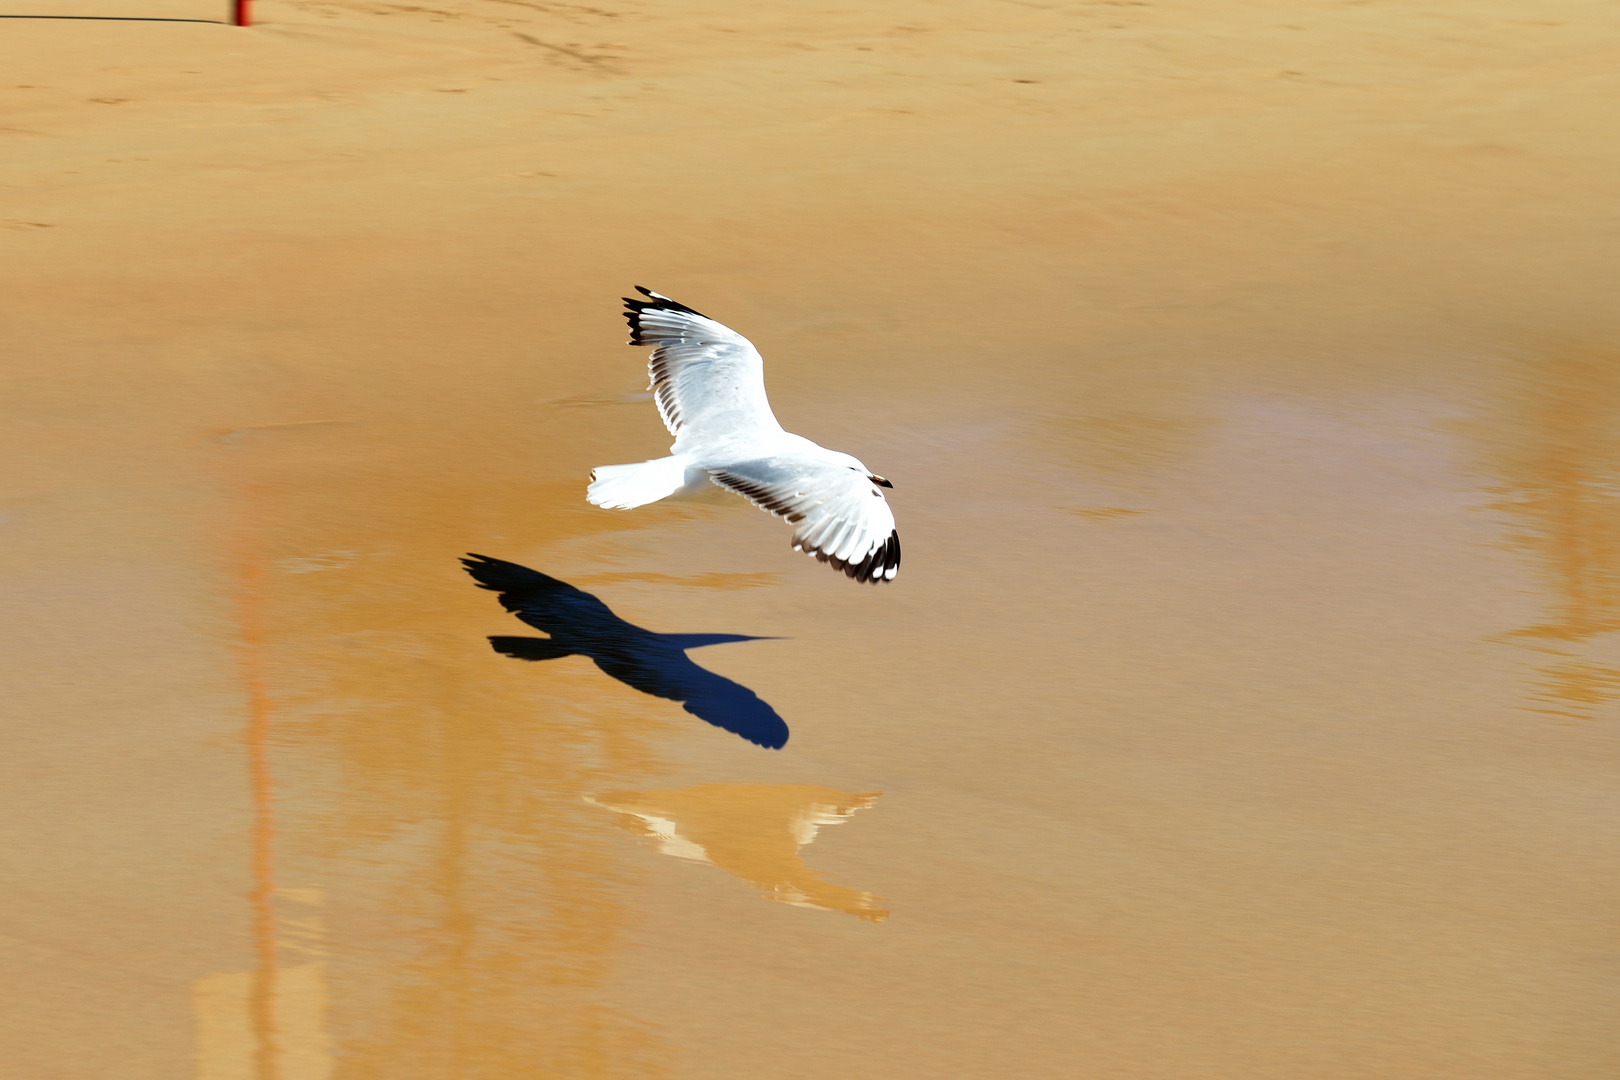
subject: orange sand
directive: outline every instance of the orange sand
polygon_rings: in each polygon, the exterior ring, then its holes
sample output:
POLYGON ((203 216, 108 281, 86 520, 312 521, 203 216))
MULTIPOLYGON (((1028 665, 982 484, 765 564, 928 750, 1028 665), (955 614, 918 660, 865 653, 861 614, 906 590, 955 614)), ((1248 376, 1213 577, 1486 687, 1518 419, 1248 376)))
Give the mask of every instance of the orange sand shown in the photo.
MULTIPOLYGON (((806 5, 509 0, 258 0, 259 25, 0 19, 1 583, 5 597, 3 1072, 32 1080, 907 1080, 1419 1080, 1607 1080, 1618 1073, 1615 770, 1620 728, 1620 188, 1620 7, 1595 0, 1141 0, 806 5), (657 455, 665 444, 614 299, 639 282, 724 319, 763 348, 779 417, 891 478, 907 561, 893 587, 860 588, 788 549, 788 530, 732 498, 609 514, 582 502, 589 467, 657 455), (763 751, 608 678, 582 657, 529 665, 492 654, 483 635, 522 632, 455 564, 475 550, 561 576, 652 630, 780 635, 696 654, 774 705, 794 732, 781 753, 763 751)), ((0 13, 225 18, 226 0, 10 0, 0 13)))

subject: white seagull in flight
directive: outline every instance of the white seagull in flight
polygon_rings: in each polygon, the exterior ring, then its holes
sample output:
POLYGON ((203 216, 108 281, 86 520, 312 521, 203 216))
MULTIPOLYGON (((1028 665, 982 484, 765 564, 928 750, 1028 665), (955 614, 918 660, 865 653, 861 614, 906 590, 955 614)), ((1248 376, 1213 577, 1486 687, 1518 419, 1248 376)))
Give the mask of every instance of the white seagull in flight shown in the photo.
POLYGON ((651 503, 710 480, 795 525, 793 547, 835 567, 858 582, 882 583, 895 579, 902 555, 892 512, 879 489, 893 486, 851 455, 835 452, 783 429, 773 414, 765 393, 762 356, 745 337, 684 305, 637 285, 645 300, 625 299, 632 346, 653 346, 649 365, 651 387, 660 416, 675 439, 670 456, 634 464, 601 466, 593 470, 587 500, 603 508, 626 509, 651 503))

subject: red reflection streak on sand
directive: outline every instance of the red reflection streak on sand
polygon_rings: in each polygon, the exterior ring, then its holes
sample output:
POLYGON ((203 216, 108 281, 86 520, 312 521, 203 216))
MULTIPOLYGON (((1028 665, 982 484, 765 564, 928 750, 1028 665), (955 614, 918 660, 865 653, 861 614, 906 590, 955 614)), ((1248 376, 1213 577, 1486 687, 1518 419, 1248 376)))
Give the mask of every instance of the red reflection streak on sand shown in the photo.
POLYGON ((233 539, 231 554, 236 586, 238 634, 238 659, 249 712, 243 738, 246 746, 252 811, 251 869, 252 887, 249 893, 253 946, 257 961, 249 999, 249 1017, 255 1045, 254 1080, 277 1080, 279 1072, 274 1010, 277 970, 277 954, 273 905, 274 887, 273 843, 275 835, 273 779, 270 766, 268 742, 273 706, 267 687, 265 653, 266 627, 266 567, 258 546, 254 511, 263 493, 259 486, 243 486, 239 502, 247 519, 233 539))

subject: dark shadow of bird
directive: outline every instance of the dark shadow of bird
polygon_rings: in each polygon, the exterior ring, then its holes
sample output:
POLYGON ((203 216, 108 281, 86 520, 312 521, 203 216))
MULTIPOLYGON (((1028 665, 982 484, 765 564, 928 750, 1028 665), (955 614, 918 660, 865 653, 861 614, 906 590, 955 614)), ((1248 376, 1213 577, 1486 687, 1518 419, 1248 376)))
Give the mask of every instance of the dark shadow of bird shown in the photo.
POLYGON ((684 650, 709 645, 763 638, 732 634, 658 634, 620 619, 598 598, 555 578, 517 564, 474 554, 460 560, 480 587, 497 592, 500 603, 523 622, 550 635, 546 638, 492 636, 488 639, 495 651, 521 660, 540 661, 575 655, 587 656, 608 675, 644 693, 680 702, 688 713, 761 746, 778 750, 789 740, 789 728, 776 712, 751 690, 694 664, 684 650))

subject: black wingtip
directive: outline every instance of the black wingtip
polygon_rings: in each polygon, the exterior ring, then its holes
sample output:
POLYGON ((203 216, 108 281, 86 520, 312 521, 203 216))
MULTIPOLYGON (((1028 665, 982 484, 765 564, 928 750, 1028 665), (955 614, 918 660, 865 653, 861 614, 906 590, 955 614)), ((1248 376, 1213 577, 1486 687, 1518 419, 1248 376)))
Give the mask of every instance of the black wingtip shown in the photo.
POLYGON ((637 284, 635 290, 649 299, 639 300, 628 297, 622 298, 626 309, 624 313, 630 330, 630 338, 627 344, 633 347, 644 347, 658 344, 659 340, 649 340, 643 336, 642 315, 647 310, 679 312, 705 319, 710 318, 698 311, 637 284))
POLYGON ((894 581, 902 558, 898 533, 895 529, 885 541, 880 544, 864 559, 857 563, 842 560, 823 551, 803 548, 795 543, 794 548, 813 555, 818 561, 828 563, 858 583, 880 585, 894 581))
POLYGON ((641 300, 628 297, 622 298, 627 310, 625 314, 633 330, 637 329, 637 317, 643 311, 649 309, 683 312, 702 318, 709 318, 699 311, 647 288, 637 285, 633 289, 649 299, 641 300))

